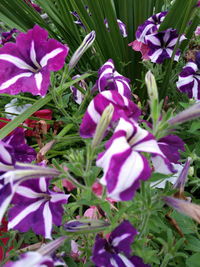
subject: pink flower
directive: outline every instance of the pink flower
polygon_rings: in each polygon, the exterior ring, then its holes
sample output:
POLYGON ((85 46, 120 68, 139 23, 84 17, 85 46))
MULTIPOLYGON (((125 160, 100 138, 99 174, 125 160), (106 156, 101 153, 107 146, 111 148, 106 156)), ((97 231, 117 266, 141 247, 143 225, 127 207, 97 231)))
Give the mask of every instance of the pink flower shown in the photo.
POLYGON ((149 49, 147 45, 139 41, 136 40, 128 44, 130 47, 131 45, 133 50, 141 52, 142 56, 143 61, 144 60, 148 60, 150 59, 148 55, 149 49))
POLYGON ((85 211, 84 216, 85 217, 89 218, 90 219, 98 219, 99 215, 98 217, 99 212, 98 214, 98 208, 97 210, 96 206, 91 206, 90 208, 85 211))
POLYGON ((70 191, 69 192, 76 188, 76 186, 74 186, 71 182, 66 179, 63 179, 62 182, 63 187, 64 187, 68 190, 66 191, 70 191))
POLYGON ((200 36, 200 26, 198 26, 195 31, 195 36, 200 36))

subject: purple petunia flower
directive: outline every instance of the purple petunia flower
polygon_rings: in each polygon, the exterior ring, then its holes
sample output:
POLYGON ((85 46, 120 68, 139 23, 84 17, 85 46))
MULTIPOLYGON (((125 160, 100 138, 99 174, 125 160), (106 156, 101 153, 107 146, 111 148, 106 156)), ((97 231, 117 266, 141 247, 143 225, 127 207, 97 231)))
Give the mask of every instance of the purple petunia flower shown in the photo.
POLYGON ((178 89, 182 92, 187 94, 189 98, 195 98, 196 100, 200 100, 200 51, 199 54, 199 60, 197 54, 197 58, 196 62, 191 62, 193 61, 188 62, 179 75, 179 78, 177 83, 176 84, 178 89))
POLYGON ((139 257, 135 256, 131 257, 130 255, 131 251, 131 244, 133 241, 136 234, 137 236, 137 230, 133 227, 129 221, 123 221, 119 226, 115 228, 113 232, 110 235, 108 241, 104 239, 97 235, 96 238, 95 244, 93 249, 93 253, 92 260, 97 267, 107 266, 105 267, 132 267, 136 266, 147 267, 139 257), (134 265, 138 263, 139 265, 134 265))
POLYGON ((114 108, 114 110, 112 118, 112 124, 117 122, 121 117, 130 117, 135 120, 139 120, 138 119, 141 113, 140 109, 134 103, 124 96, 120 94, 116 91, 109 90, 103 92, 99 94, 91 101, 83 118, 80 128, 80 135, 84 138, 88 138, 93 137, 98 123, 105 108, 110 104, 112 104, 114 108))
POLYGON ((153 135, 147 131, 139 127, 139 125, 135 122, 127 119, 121 118, 117 126, 113 135, 109 141, 105 144, 106 151, 99 154, 96 164, 104 169, 104 174, 100 181, 104 185, 107 187, 108 198, 109 197, 116 201, 127 201, 132 199, 136 191, 140 185, 140 180, 147 180, 151 174, 151 170, 148 162, 146 158, 138 152, 143 152, 152 153, 156 155, 159 155, 164 158, 162 159, 167 162, 167 160, 164 155, 159 148, 157 143, 153 135))
POLYGON ((150 34, 157 32, 160 26, 160 25, 164 19, 167 13, 167 11, 163 11, 165 12, 162 12, 155 14, 151 17, 146 20, 143 24, 139 26, 136 32, 136 38, 138 41, 143 43, 146 44, 145 37, 150 34))
MULTIPOLYGON (((170 58, 171 58, 174 48, 178 40, 178 35, 177 31, 172 29, 168 29, 168 30, 162 32, 158 32, 150 35, 145 36, 145 41, 149 49, 148 55, 150 59, 152 62, 162 64, 165 59, 170 58)), ((174 59, 177 62, 180 56, 180 50, 177 50, 174 59)), ((179 40, 179 45, 183 40, 187 39, 182 35, 179 40)))
POLYGON ((129 84, 130 82, 131 81, 127 78, 118 73, 115 69, 114 63, 112 59, 110 59, 99 69, 98 74, 98 79, 96 83, 96 87, 98 88, 99 92, 101 92, 105 90, 112 90, 116 91, 122 95, 127 96, 125 97, 131 98, 131 89, 129 84))
POLYGON ((29 92, 35 95, 39 95, 43 96, 45 95, 50 84, 50 71, 57 71, 61 69, 65 62, 65 57, 67 56, 69 48, 66 46, 53 39, 48 39, 48 32, 35 24, 34 28, 25 33, 20 33, 16 39, 16 43, 6 43, 0 50, 0 93, 16 94, 23 92, 29 92))
POLYGON ((22 232, 25 232, 31 229, 37 234, 40 234, 47 238, 51 239, 51 235, 53 224, 60 226, 62 222, 63 209, 62 205, 67 203, 68 199, 70 195, 68 195, 61 193, 57 193, 49 190, 49 179, 41 176, 41 178, 29 180, 21 183, 17 188, 14 196, 12 200, 13 207, 9 210, 8 217, 8 229, 16 229, 22 232))

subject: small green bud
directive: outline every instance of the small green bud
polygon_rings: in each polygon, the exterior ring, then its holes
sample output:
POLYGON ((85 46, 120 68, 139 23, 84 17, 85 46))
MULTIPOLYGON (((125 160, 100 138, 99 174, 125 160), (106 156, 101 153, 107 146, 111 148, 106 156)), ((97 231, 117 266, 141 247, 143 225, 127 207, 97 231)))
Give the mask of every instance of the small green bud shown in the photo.
POLYGON ((92 146, 93 148, 100 144, 104 136, 105 132, 107 129, 111 121, 113 115, 114 109, 113 105, 111 104, 109 104, 105 109, 97 126, 94 137, 92 142, 92 146))

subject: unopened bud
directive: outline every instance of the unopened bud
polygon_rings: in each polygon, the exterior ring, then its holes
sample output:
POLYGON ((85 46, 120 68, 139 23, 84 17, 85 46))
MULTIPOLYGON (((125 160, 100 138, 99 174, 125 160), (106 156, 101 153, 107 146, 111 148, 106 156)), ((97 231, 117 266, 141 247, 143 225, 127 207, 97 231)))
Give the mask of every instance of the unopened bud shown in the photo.
POLYGON ((110 225, 109 223, 104 221, 99 220, 95 220, 84 219, 80 220, 74 220, 67 222, 69 223, 64 224, 64 229, 68 232, 79 232, 77 233, 84 232, 90 232, 98 230, 98 231, 102 231, 102 230, 110 225))
POLYGON ((190 203, 189 201, 181 200, 176 198, 170 197, 163 197, 164 201, 170 206, 174 208, 180 212, 190 217, 199 223, 200 223, 200 206, 196 204, 190 203))
POLYGON ((99 144, 100 144, 109 125, 112 119, 113 114, 114 110, 114 106, 111 104, 110 104, 105 108, 104 112, 103 112, 99 122, 98 122, 95 133, 92 143, 92 147, 94 148, 95 147, 99 144))
POLYGON ((145 77, 145 80, 147 88, 148 94, 150 101, 157 99, 158 99, 158 93, 156 81, 154 75, 150 72, 152 71, 148 71, 145 77))
POLYGON ((77 63, 80 59, 81 57, 86 51, 93 43, 95 39, 96 35, 95 31, 90 32, 88 35, 86 35, 82 43, 75 52, 70 60, 69 65, 69 70, 73 69, 77 63))
POLYGON ((168 123, 171 125, 174 125, 186 122, 187 121, 200 117, 200 103, 197 103, 195 104, 190 107, 179 113, 174 117, 169 120, 168 119, 168 123))

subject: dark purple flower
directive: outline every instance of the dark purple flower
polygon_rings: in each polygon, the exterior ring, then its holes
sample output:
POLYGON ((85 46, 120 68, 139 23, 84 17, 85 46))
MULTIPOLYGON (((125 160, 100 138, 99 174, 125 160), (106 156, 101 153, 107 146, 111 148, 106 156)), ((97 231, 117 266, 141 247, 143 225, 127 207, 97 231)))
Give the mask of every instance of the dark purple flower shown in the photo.
POLYGON ((127 96, 125 97, 131 98, 131 95, 130 80, 117 72, 115 68, 114 63, 112 59, 110 59, 99 69, 98 74, 98 79, 96 83, 96 86, 100 92, 107 90, 112 90, 116 91, 122 95, 127 96))
POLYGON ((4 45, 6 43, 10 41, 12 41, 13 37, 13 34, 18 33, 20 32, 18 30, 14 28, 15 29, 10 30, 12 31, 6 32, 2 32, 0 35, 0 45, 4 45))
POLYGON ((147 160, 140 152, 144 152, 151 153, 161 156, 164 160, 166 159, 164 155, 159 148, 157 143, 153 135, 147 131, 139 127, 139 125, 135 122, 127 119, 121 118, 117 126, 113 135, 110 140, 106 144, 106 151, 99 154, 96 164, 104 169, 104 174, 100 181, 104 185, 107 187, 107 195, 111 198, 116 201, 127 201, 132 199, 136 191, 140 186, 140 182, 141 180, 145 181, 150 177, 151 173, 151 169, 147 160))
POLYGON ((116 91, 111 90, 107 90, 99 94, 91 101, 83 118, 80 128, 80 135, 84 138, 88 138, 93 137, 98 123, 100 119, 102 114, 107 106, 109 106, 109 104, 113 104, 114 110, 111 123, 112 124, 116 123, 121 117, 130 118, 135 119, 133 120, 138 120, 139 117, 141 113, 139 108, 134 103, 124 96, 120 94, 116 91))
POLYGON ((65 46, 53 39, 48 39, 48 32, 35 24, 34 28, 25 33, 20 33, 16 39, 16 43, 6 43, 0 50, 0 93, 16 94, 23 92, 29 92, 35 95, 39 95, 43 96, 45 95, 50 84, 50 71, 57 71, 61 69, 65 62, 65 57, 67 56, 69 48, 65 46))
POLYGON ((36 151, 31 147, 27 145, 25 140, 24 129, 22 128, 16 128, 11 135, 10 135, 6 137, 2 140, 6 144, 11 146, 13 150, 13 152, 12 153, 16 161, 22 162, 25 163, 30 163, 36 159, 36 151))
POLYGON ((51 235, 53 224, 60 226, 62 222, 62 216, 64 211, 62 205, 67 203, 69 196, 62 193, 57 193, 49 190, 49 179, 42 177, 41 178, 29 180, 21 183, 17 188, 14 196, 12 200, 13 207, 9 210, 8 217, 8 229, 16 229, 22 232, 25 232, 31 229, 37 234, 41 234, 46 238, 50 238, 51 240, 51 235))
MULTIPOLYGON (((178 35, 177 31, 172 29, 168 29, 168 30, 161 32, 157 32, 152 34, 145 37, 145 41, 149 49, 148 55, 151 61, 155 63, 162 64, 165 59, 170 58, 171 58, 174 48, 178 40, 178 35)), ((180 50, 177 50, 174 59, 177 62, 180 56, 180 50)), ((182 35, 179 40, 179 45, 186 38, 182 35)))
POLYGON ((191 61, 186 64, 179 76, 178 82, 176 84, 178 89, 182 92, 187 94, 189 98, 195 98, 196 100, 200 100, 200 72, 199 74, 200 68, 200 52, 198 52, 196 58, 196 62, 191 61))
POLYGON ((155 14, 151 17, 146 20, 143 24, 139 26, 136 32, 136 38, 138 41, 143 43, 146 44, 145 37, 150 34, 157 32, 159 28, 161 23, 164 19, 167 13, 167 11, 163 11, 165 12, 162 12, 155 14))
MULTIPOLYGON (((106 266, 107 267, 122 267, 147 266, 145 265, 134 265, 137 259, 137 263, 138 261, 138 257, 132 257, 130 256, 131 252, 131 244, 133 241, 136 234, 137 236, 137 230, 133 227, 129 221, 123 221, 119 226, 115 228, 113 232, 110 235, 108 241, 107 240, 102 238, 97 235, 95 243, 93 250, 93 253, 92 260, 95 264, 98 267, 106 266)), ((142 262, 141 260, 140 263, 142 262)))

